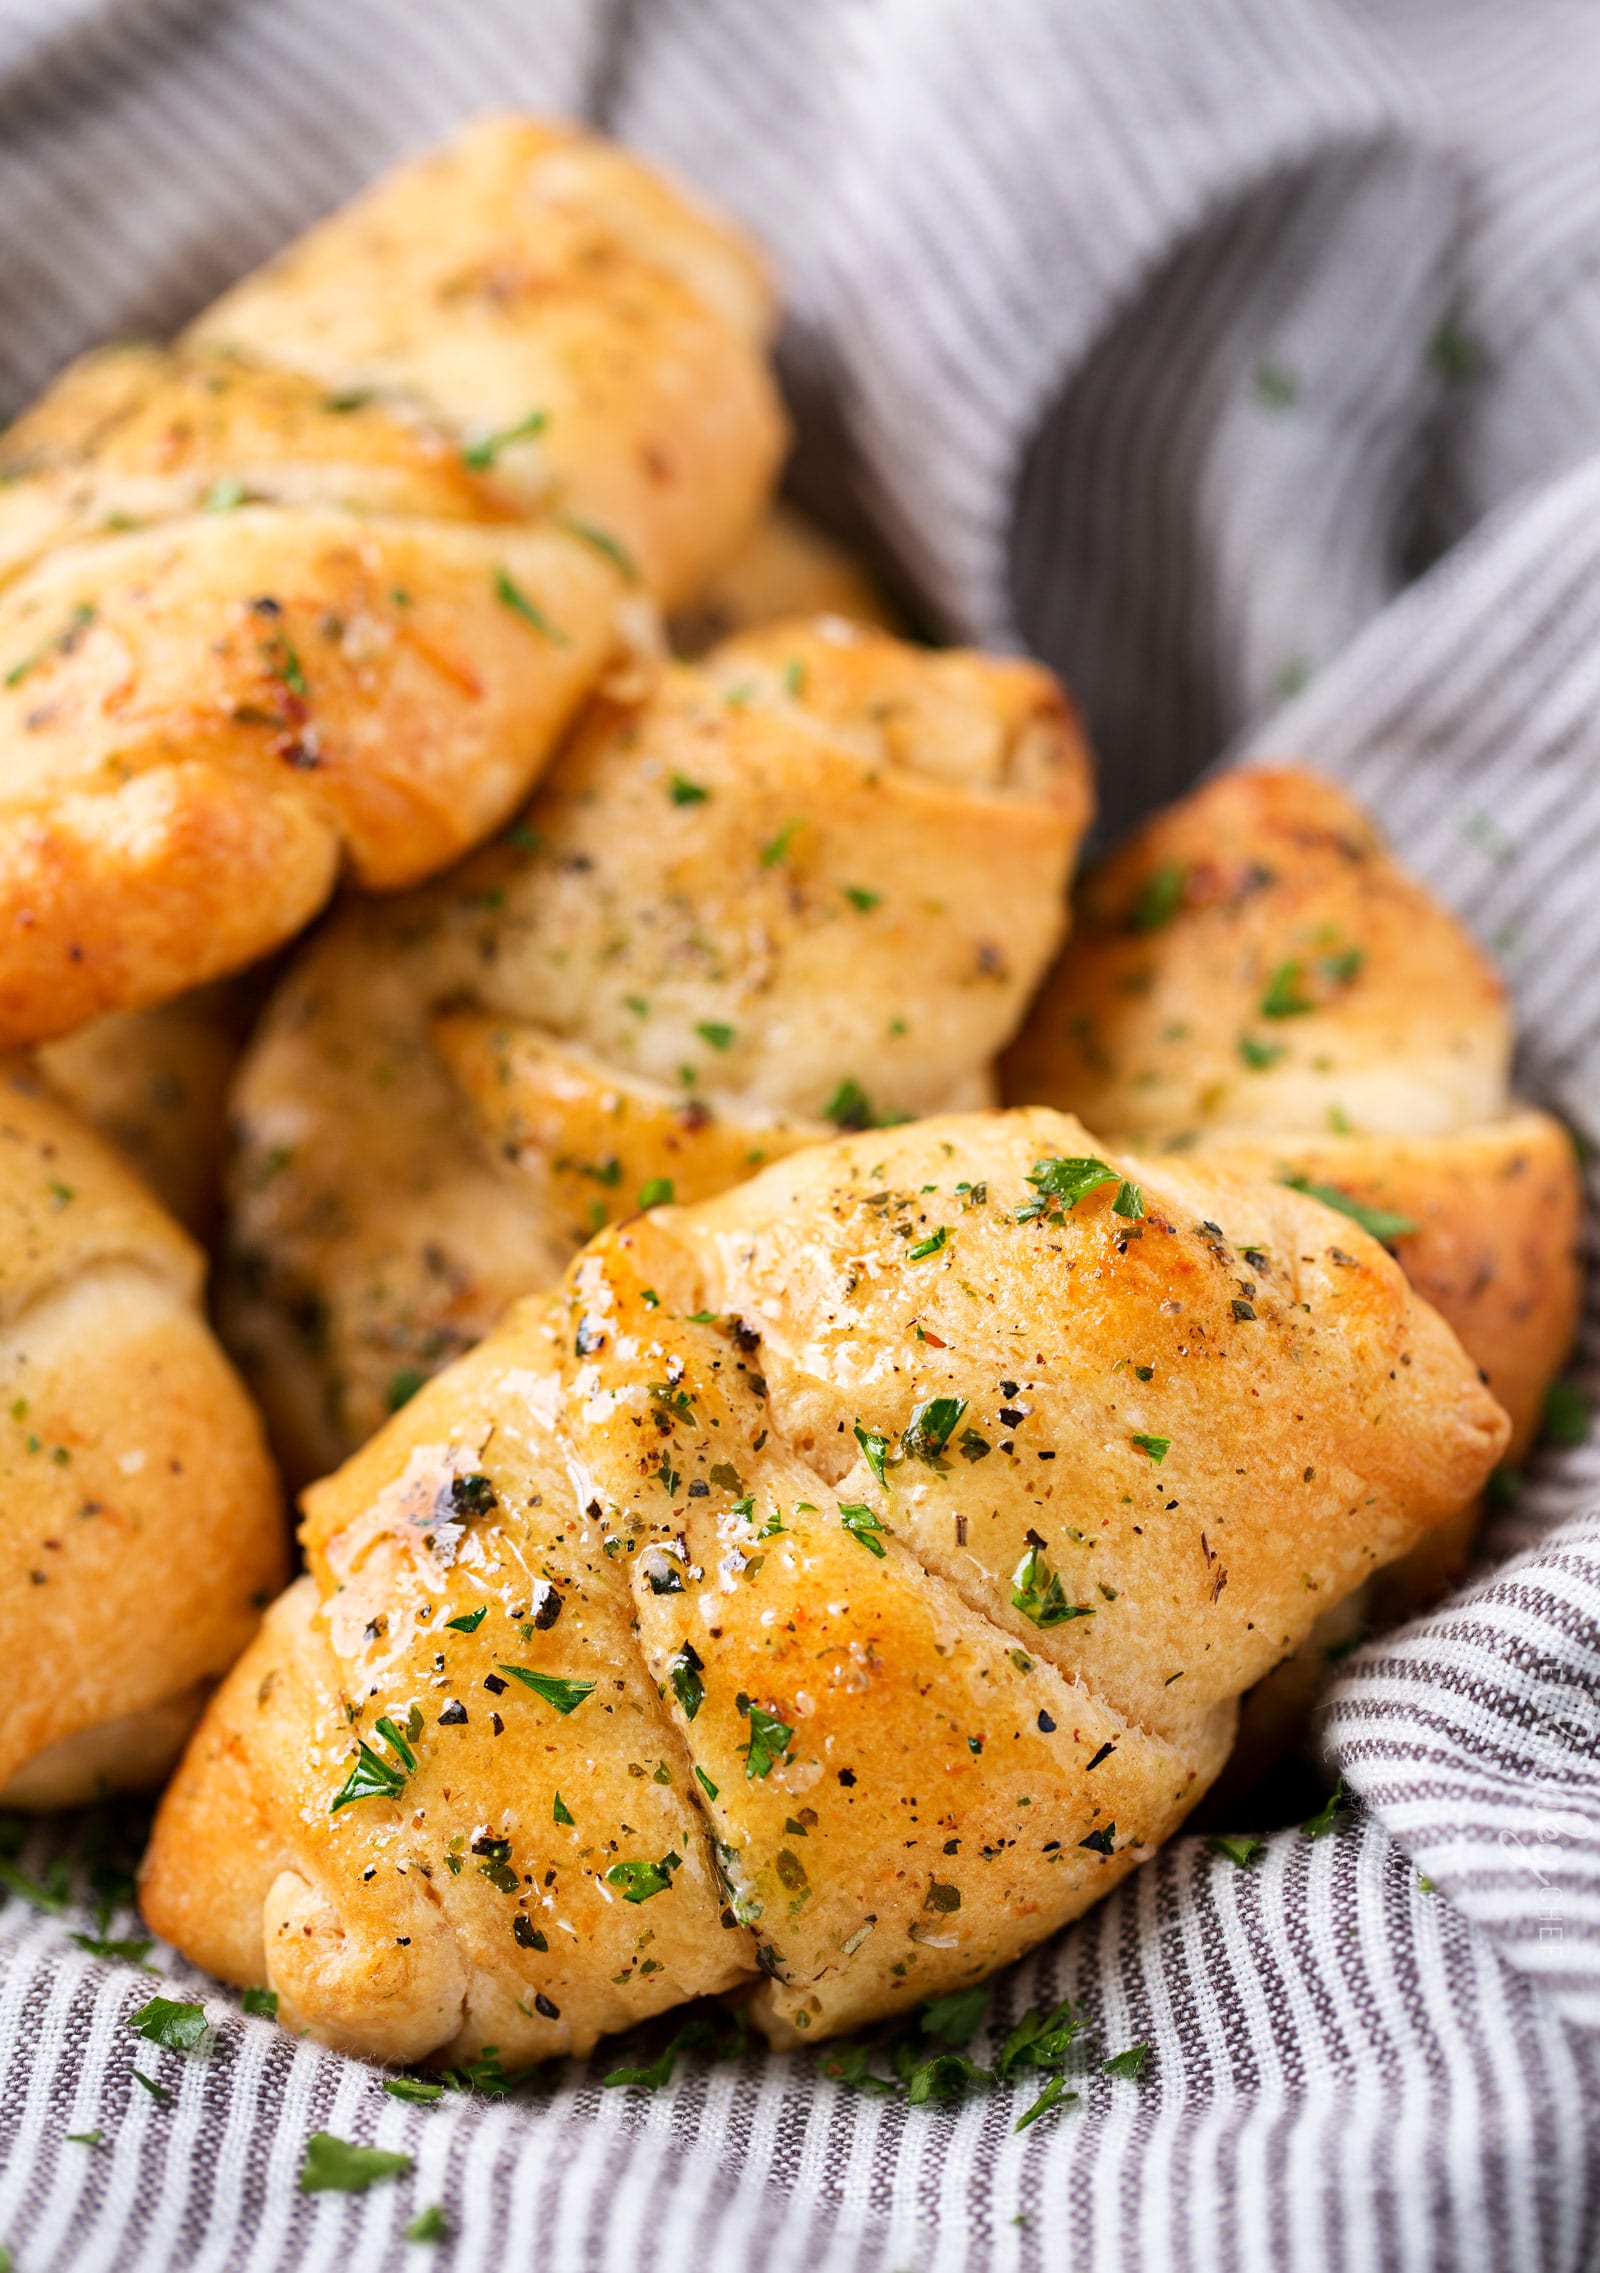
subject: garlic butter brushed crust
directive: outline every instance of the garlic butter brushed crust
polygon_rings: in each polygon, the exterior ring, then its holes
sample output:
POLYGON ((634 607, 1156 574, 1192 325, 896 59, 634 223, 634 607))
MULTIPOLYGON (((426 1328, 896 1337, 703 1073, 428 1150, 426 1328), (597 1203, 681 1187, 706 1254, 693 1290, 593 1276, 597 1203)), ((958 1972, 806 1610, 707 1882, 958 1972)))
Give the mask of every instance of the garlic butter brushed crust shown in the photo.
POLYGON ((316 1475, 350 1452, 408 1389, 489 1330, 510 1299, 551 1283, 590 1231, 669 1183, 679 1200, 704 1196, 843 1121, 987 1103, 994 1052, 1009 1038, 1061 935, 1067 879, 1090 808, 1087 755, 1062 690, 1038 665, 960 651, 933 653, 826 618, 775 625, 669 671, 641 701, 594 705, 509 836, 424 893, 342 911, 285 976, 246 1058, 235 1094, 234 1248, 225 1320, 294 1466, 316 1475))
POLYGON ((435 873, 501 822, 538 776, 570 718, 611 667, 656 639, 655 607, 688 596, 741 545, 762 508, 783 447, 784 424, 762 355, 771 309, 750 248, 623 154, 572 129, 508 119, 472 127, 445 151, 403 168, 217 306, 178 349, 112 348, 76 364, 0 444, 0 1042, 61 1036, 99 1013, 157 1002, 269 951, 310 920, 343 871, 364 888, 387 891, 435 873))
POLYGON ((234 1980, 271 1982, 288 2025, 377 2058, 456 2057, 494 2043, 507 2067, 573 2048, 692 1994, 752 1983, 760 2023, 778 2040, 838 2030, 987 1974, 1087 1907, 1175 1827, 1223 1762, 1239 1693, 1304 1636, 1319 1611, 1469 1498, 1504 1446, 1508 1425, 1457 1344, 1378 1245, 1302 1195, 1195 1165, 1106 1156, 1079 1123, 1042 1110, 934 1119, 803 1150, 720 1198, 604 1230, 565 1275, 423 1393, 306 1504, 310 1575, 285 1597, 215 1702, 164 1804, 143 1885, 146 1916, 193 1959, 234 1980))
POLYGON ((287 1528, 256 1415, 208 1329, 201 1306, 202 1256, 114 1154, 35 1079, 13 1064, 0 1079, 0 1794, 12 1805, 57 1806, 90 1800, 108 1786, 156 1784, 177 1753, 205 1690, 238 1656, 287 1570, 287 1528))

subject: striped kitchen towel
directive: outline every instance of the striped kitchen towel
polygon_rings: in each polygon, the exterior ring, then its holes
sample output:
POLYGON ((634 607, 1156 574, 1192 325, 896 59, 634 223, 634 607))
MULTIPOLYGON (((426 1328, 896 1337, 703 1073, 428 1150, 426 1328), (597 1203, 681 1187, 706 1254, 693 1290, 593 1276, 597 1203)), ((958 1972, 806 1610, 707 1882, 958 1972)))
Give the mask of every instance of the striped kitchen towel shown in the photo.
MULTIPOLYGON (((800 491, 871 543, 951 632, 1028 645, 1072 679, 1101 750, 1106 817, 1119 826, 1231 750, 1303 753, 1343 777, 1507 966, 1525 1038, 1522 1089, 1600 1139, 1600 17, 1588 0, 537 0, 8 0, 0 9, 0 398, 16 407, 73 351, 114 331, 167 328, 390 160, 490 104, 585 112, 703 185, 765 237, 785 279, 784 374, 801 423, 800 491)), ((0 2237, 18 2273, 437 2266, 534 2273, 836 2269, 1576 2273, 1600 2259, 1600 1457, 1582 1444, 1542 1454, 1473 1583, 1436 1614, 1351 1660, 1325 1714, 1325 1746, 1356 1801, 1319 1836, 1279 1830, 1247 1862, 1179 1838, 1096 1912, 995 1985, 986 2030, 1069 1994, 1093 2019, 1067 2099, 1020 2133, 1011 2093, 909 2106, 775 2054, 686 2052, 662 2089, 604 2084, 615 2053, 514 2096, 399 2103, 369 2069, 283 2036, 156 1950, 151 1960, 205 2001, 213 2030, 188 2056, 142 2042, 125 2025, 154 1984, 105 1948, 137 1933, 110 1854, 63 1860, 58 1832, 0 1863, 15 1894, 0 1907, 0 2237), (411 2172, 365 2194, 298 2192, 306 2138, 319 2129, 414 2158, 411 2172)), ((1600 1384, 1600 1316, 1591 1316, 1579 1372, 1600 1384)))

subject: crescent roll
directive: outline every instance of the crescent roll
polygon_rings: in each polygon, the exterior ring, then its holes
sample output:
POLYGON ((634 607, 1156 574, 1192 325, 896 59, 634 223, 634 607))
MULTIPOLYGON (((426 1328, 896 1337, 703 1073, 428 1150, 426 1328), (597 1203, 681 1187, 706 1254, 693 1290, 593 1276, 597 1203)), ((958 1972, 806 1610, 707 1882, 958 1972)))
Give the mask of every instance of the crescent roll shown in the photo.
POLYGON ((238 1079, 227 1329, 299 1475, 326 1472, 429 1375, 486 1333, 512 1298, 550 1284, 591 1231, 652 1199, 705 1197, 828 1129, 989 1102, 992 1056, 1012 1032, 1059 939, 1066 879, 1089 812, 1088 758, 1059 686, 1037 666, 960 652, 933 653, 830 619, 773 626, 669 672, 646 700, 593 708, 511 834, 424 894, 344 909, 286 976, 238 1079))
POLYGON ((177 1755, 206 1691, 242 1651, 287 1571, 287 1533, 258 1418, 203 1319, 201 1255, 110 1149, 26 1071, 13 1065, 0 1076, 0 1458, 7 1480, 0 1520, 0 1799, 14 1808, 80 1804, 111 1788, 157 1785, 177 1755))
MULTIPOLYGON (((1336 786, 1303 769, 1276 766, 1227 772, 1153 818, 1084 882, 1073 935, 1004 1064, 1007 1098, 1070 1105, 1123 1142, 1182 1149, 1188 1158, 1297 1187, 1368 1224, 1455 1331, 1511 1419, 1510 1455, 1521 1456, 1537 1433, 1546 1391, 1573 1343, 1580 1296, 1581 1177, 1569 1135, 1551 1116, 1519 1105, 1510 1092, 1511 1027, 1502 982, 1460 924, 1393 860, 1366 814, 1336 786)), ((1324 1648, 1343 1649, 1362 1627, 1362 1605, 1350 1603, 1313 1643, 1311 1667, 1290 1668, 1248 1714, 1236 1775, 1290 1740, 1303 1715, 1288 1702, 1325 1682, 1324 1648)), ((1388 1619, 1407 1615, 1448 1589, 1466 1565, 1479 1519, 1475 1499, 1382 1581, 1369 1608, 1388 1619)))
POLYGON ((1071 938, 1004 1062, 1007 1099, 1067 1105, 1128 1143, 1181 1149, 1316 1190, 1367 1215, 1482 1368, 1513 1422, 1512 1452, 1521 1453, 1536 1432, 1545 1389, 1569 1350, 1578 1314, 1581 1183, 1570 1138, 1554 1118, 1519 1105, 1510 1093, 1511 1025, 1502 981, 1462 926, 1391 857, 1369 818, 1335 785, 1302 768, 1262 767, 1226 773, 1153 818, 1084 882, 1071 938))
POLYGON ((581 702, 621 660, 655 644, 655 607, 689 597, 746 537, 776 472, 784 426, 763 353, 771 318, 765 281, 749 247, 637 162, 574 129, 504 119, 470 129, 445 151, 400 170, 223 300, 176 350, 118 347, 76 364, 0 443, 0 1045, 61 1036, 100 1013, 158 1002, 267 952, 306 923, 344 872, 366 890, 392 890, 440 870, 499 825, 528 791, 581 702))
POLYGON ((1470 1499, 1506 1444, 1507 1422, 1453 1336, 1375 1241, 1300 1193, 1210 1164, 1108 1152, 1067 1116, 1042 1110, 936 1118, 809 1147, 716 1198, 603 1229, 552 1294, 528 1299, 305 1501, 309 1575, 286 1594, 214 1702, 161 1809, 141 1895, 149 1923, 209 1971, 274 1988, 286 2026, 370 2058, 455 2061, 494 2046, 507 2068, 573 2050, 690 1996, 741 1988, 775 2041, 822 2037, 983 1977, 1095 1902, 1177 1825, 1226 1756, 1239 1693, 1303 1638, 1315 1615, 1470 1499))

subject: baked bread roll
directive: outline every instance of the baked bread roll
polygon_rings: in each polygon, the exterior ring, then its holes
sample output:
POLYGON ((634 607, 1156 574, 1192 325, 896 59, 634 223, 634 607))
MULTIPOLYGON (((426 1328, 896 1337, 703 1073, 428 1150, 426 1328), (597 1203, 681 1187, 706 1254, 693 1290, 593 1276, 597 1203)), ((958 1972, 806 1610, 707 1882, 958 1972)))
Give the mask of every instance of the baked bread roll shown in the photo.
POLYGON ((1238 1696, 1336 1599, 1471 1497, 1506 1443, 1507 1423, 1453 1337, 1376 1242, 1297 1192, 1196 1163, 1107 1154, 1070 1118, 1043 1111, 938 1118, 811 1147, 715 1199, 607 1228, 570 1267, 557 1295, 530 1299, 305 1501, 309 1575, 285 1596, 211 1708, 162 1807, 142 1886, 149 1923, 209 1971, 275 1988, 286 2026, 372 2058, 459 2060, 494 2044, 507 2068, 573 2050, 692 1995, 743 1987, 772 2039, 819 2038, 980 1978, 1082 1912, 1176 1826, 1226 1756, 1238 1696))
POLYGON ((267 952, 309 920, 343 872, 367 890, 395 889, 442 868, 501 823, 537 777, 574 710, 619 658, 654 642, 654 605, 687 598, 748 533, 775 473, 784 427, 762 354, 771 314, 750 249, 622 153, 569 129, 508 120, 472 128, 445 152, 399 171, 218 305, 180 349, 115 348, 73 367, 0 447, 0 1044, 60 1036, 99 1013, 157 1002, 267 952))
MULTIPOLYGON (((220 1220, 228 1095, 243 1043, 261 999, 260 974, 200 989, 162 1004, 101 1018, 39 1051, 38 1060, 53 1088, 121 1150, 170 1213, 198 1237, 209 1242, 220 1220)), ((849 554, 792 508, 779 504, 693 605, 673 615, 671 641, 680 654, 700 653, 718 640, 793 615, 833 614, 893 629, 893 618, 879 594, 849 554)), ((629 1187, 643 1184, 669 1154, 739 1145, 723 1171, 692 1176, 675 1161, 687 1198, 718 1189, 748 1170, 744 1154, 759 1141, 775 1149, 771 1123, 761 1123, 762 1138, 742 1135, 728 1117, 692 1131, 675 1108, 661 1116, 629 1187)), ((532 1038, 525 1033, 512 1045, 526 1076, 507 1085, 487 1077, 498 1060, 465 1033, 446 1054, 471 1092, 493 1147, 509 1135, 514 1095, 535 1110, 525 1082, 540 1086, 560 1061, 542 1052, 536 1073, 532 1038)), ((614 1148, 620 1134, 610 1107, 592 1149, 597 1155, 614 1148)), ((566 1104, 554 1152, 572 1140, 566 1104)), ((612 1082, 594 1092, 608 1101, 612 1082)))
MULTIPOLYGON (((1462 927, 1393 860, 1362 810, 1333 784, 1299 768, 1230 771, 1154 817, 1085 881, 1071 939, 1004 1065, 1007 1098, 1069 1105, 1122 1142, 1181 1149, 1198 1161, 1303 1187, 1372 1227, 1456 1333, 1511 1419, 1510 1455, 1521 1456, 1537 1433, 1546 1392, 1574 1341, 1580 1295, 1581 1178, 1569 1134, 1551 1116, 1518 1105, 1509 1092, 1512 1031, 1501 981, 1462 927)), ((1308 1654, 1248 1710, 1230 1788, 1289 1746, 1326 1679, 1325 1652, 1345 1650, 1370 1615, 1390 1623, 1439 1597, 1465 1570, 1480 1516, 1474 1499, 1408 1560, 1389 1569, 1370 1602, 1345 1604, 1315 1636, 1308 1654)))
POLYGON ((1007 1101, 1067 1105, 1121 1141, 1183 1151, 1314 1187, 1371 1216, 1421 1292, 1446 1316, 1512 1418, 1514 1454, 1532 1441, 1548 1385, 1572 1344, 1579 1297, 1580 1177, 1570 1137, 1551 1116, 1520 1106, 1510 1094, 1512 1030, 1502 981, 1461 925, 1391 858, 1371 820, 1335 785, 1301 768, 1262 767, 1227 772, 1152 819, 1085 880, 1071 937, 1003 1065, 1007 1101))
POLYGON ((590 1232, 652 1198, 705 1196, 830 1127, 989 1102, 991 1058, 1013 1030, 1059 939, 1065 884, 1090 805, 1086 754, 1056 681, 1033 665, 957 652, 935 654, 830 619, 772 627, 671 672, 645 702, 594 708, 511 835, 423 894, 344 909, 287 975, 247 1056, 239 1083, 226 1327, 298 1476, 326 1473, 431 1373, 487 1332, 513 1297, 550 1284, 590 1232))
POLYGON ((286 1525, 256 1415, 204 1322, 201 1255, 119 1160, 26 1070, 12 1064, 0 1078, 0 1420, 7 1485, 0 1525, 0 1801, 17 1808, 81 1804, 110 1788, 155 1786, 175 1759, 209 1686, 239 1655, 288 1569, 286 1525))

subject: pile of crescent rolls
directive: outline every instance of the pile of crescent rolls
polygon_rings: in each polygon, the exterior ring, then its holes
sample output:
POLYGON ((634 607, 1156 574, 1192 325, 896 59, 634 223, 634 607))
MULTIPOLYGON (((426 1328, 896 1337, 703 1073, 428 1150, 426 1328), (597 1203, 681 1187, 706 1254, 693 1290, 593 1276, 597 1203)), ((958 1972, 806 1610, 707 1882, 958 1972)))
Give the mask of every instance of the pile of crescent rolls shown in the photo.
POLYGON ((1509 1093, 1512 1034, 1500 979, 1341 790, 1289 765, 1216 776, 1073 884, 1093 805, 1089 750, 1064 690, 1029 661, 911 644, 867 577, 773 495, 785 448, 764 268, 738 232, 623 151, 569 127, 502 118, 397 171, 224 296, 171 348, 116 346, 77 363, 0 441, 0 1447, 0 1796, 28 1810, 165 1785, 140 1890, 149 1925, 221 1980, 272 1989, 285 2027, 378 2061, 537 2063, 705 1993, 739 1997, 774 2042, 816 2040, 981 1979, 1081 1913, 1152 1852, 1225 1773, 1236 1791, 1295 1743, 1342 1646, 1437 1597, 1464 1568, 1490 1475, 1530 1444, 1577 1318, 1581 1186, 1568 1133, 1509 1093), (304 1509, 296 1578, 284 1486, 304 1509))

